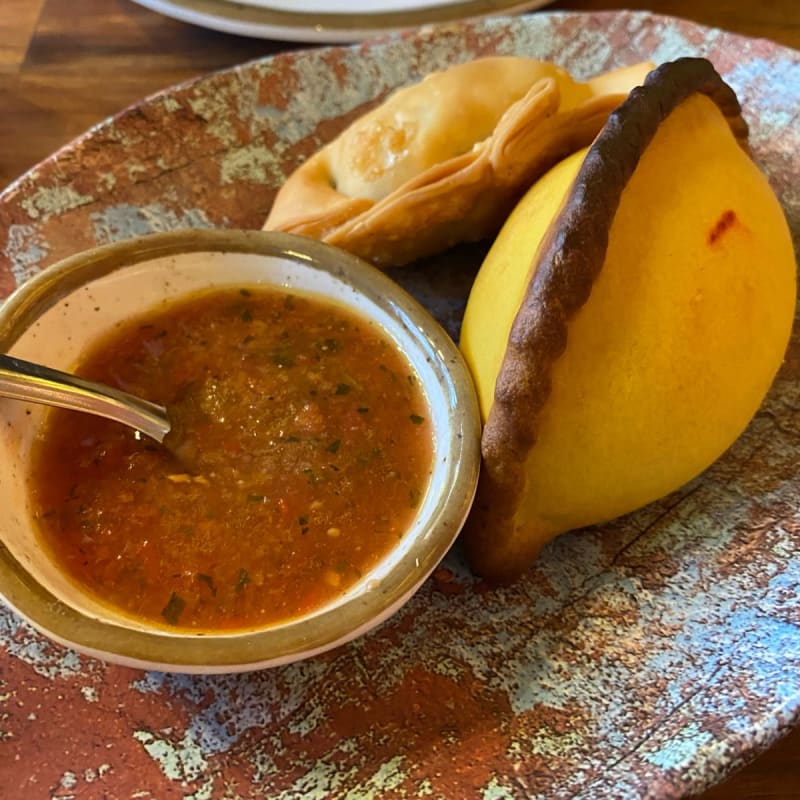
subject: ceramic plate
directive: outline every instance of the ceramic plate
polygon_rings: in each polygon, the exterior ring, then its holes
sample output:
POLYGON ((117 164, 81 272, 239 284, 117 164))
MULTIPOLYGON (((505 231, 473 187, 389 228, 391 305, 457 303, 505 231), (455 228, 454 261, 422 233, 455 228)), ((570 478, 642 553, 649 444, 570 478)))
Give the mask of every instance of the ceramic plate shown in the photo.
POLYGON ((425 24, 433 24, 503 13, 509 14, 541 7, 552 0, 377 0, 368 4, 357 0, 241 0, 237 3, 226 0, 133 0, 141 5, 170 17, 211 29, 247 36, 305 42, 349 42, 425 24))
POLYGON ((357 12, 362 15, 370 15, 396 11, 407 13, 425 9, 449 6, 465 6, 464 0, 371 0, 367 3, 350 0, 240 0, 243 4, 256 6, 272 10, 276 10, 307 14, 347 14, 352 15, 357 12))
MULTIPOLYGON (((326 655, 275 670, 232 676, 170 676, 109 666, 47 642, 9 611, 0 611, 0 671, 7 694, 0 785, 26 788, 13 764, 36 754, 38 784, 112 796, 204 797, 241 796, 295 797, 592 798, 678 797, 702 789, 759 752, 796 721, 800 712, 800 340, 795 333, 782 372, 760 412, 734 447, 704 475, 670 497, 611 524, 565 535, 550 544, 526 578, 510 588, 491 591, 468 573, 456 548, 405 609, 373 633, 326 655)), ((164 92, 94 129, 23 177, 0 196, 0 295, 56 260, 88 246, 180 227, 260 227, 279 183, 298 163, 394 87, 450 63, 489 53, 518 53, 554 60, 580 77, 646 58, 659 62, 687 54, 708 56, 737 90, 751 126, 751 146, 784 206, 797 243, 800 230, 800 55, 779 46, 648 14, 610 13, 593 15, 553 14, 455 24, 349 47, 290 53, 251 63, 164 92)), ((457 336, 464 299, 480 253, 468 248, 394 274, 457 336)))

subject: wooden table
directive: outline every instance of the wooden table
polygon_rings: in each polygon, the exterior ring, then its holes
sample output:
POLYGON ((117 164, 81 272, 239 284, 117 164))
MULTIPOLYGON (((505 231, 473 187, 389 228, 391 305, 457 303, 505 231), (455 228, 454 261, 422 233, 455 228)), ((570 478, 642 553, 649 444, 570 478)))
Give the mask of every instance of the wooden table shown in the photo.
MULTIPOLYGON (((3 0, 0 15, 0 188, 99 120, 157 90, 190 77, 298 45, 238 37, 197 28, 159 16, 126 0, 3 0)), ((616 8, 646 8, 753 36, 766 37, 800 50, 800 7, 797 0, 702 0, 654 0, 617 3, 592 0, 553 2, 552 9, 593 10, 616 8)), ((702 795, 707 800, 739 798, 792 800, 800 798, 800 733, 798 729, 725 784, 702 795)))

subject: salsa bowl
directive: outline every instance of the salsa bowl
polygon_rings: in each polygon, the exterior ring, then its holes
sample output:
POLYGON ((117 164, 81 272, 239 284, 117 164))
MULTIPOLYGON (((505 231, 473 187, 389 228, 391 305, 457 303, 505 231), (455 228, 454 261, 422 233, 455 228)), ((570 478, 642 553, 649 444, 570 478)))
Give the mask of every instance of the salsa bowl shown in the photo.
MULTIPOLYGON (((333 303, 377 329, 403 357, 421 388, 430 420, 432 456, 425 489, 415 501, 412 520, 389 550, 351 584, 316 608, 305 609, 279 621, 228 630, 180 628, 137 617, 87 590, 67 574, 43 543, 34 518, 30 487, 33 456, 49 412, 43 407, 12 400, 0 400, 0 578, 0 592, 6 603, 46 635, 81 652, 126 665, 181 672, 233 672, 278 665, 321 653, 368 631, 401 607, 432 572, 456 538, 472 504, 479 468, 479 417, 471 378, 455 345, 427 311, 386 275, 344 252, 303 237, 268 232, 195 230, 153 235, 105 246, 73 256, 47 269, 18 289, 0 309, 0 351, 69 372, 102 337, 149 309, 207 291, 251 287, 280 290, 333 303)), ((215 592, 209 577, 200 575, 215 592)))

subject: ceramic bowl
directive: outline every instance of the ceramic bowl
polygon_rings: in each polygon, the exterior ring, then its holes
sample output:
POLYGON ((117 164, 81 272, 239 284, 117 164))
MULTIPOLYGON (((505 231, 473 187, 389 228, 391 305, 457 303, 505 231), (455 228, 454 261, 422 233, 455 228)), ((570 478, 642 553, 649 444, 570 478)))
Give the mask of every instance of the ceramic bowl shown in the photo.
POLYGON ((395 548, 344 595, 306 616, 254 631, 198 634, 165 630, 130 618, 93 599, 65 577, 40 546, 32 523, 26 486, 31 446, 42 423, 46 409, 17 401, 0 399, 0 592, 10 606, 46 635, 88 654, 127 665, 183 672, 228 672, 272 666, 317 654, 362 634, 395 612, 427 578, 456 538, 473 498, 479 466, 479 416, 470 376, 454 344, 427 311, 384 274, 344 252, 305 238, 275 233, 240 231, 188 231, 147 236, 95 249, 61 261, 21 287, 0 310, 0 350, 60 369, 71 370, 83 349, 118 322, 167 300, 210 287, 247 284, 273 285, 330 298, 375 321, 405 355, 418 374, 432 413, 435 450, 429 486, 412 524, 395 548))

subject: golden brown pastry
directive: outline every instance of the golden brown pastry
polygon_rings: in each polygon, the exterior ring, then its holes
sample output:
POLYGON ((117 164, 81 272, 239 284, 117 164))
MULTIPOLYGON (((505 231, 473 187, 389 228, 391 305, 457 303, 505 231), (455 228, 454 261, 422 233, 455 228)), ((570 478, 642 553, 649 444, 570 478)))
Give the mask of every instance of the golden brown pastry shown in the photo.
POLYGON ((735 95, 705 59, 683 59, 656 69, 612 116, 591 147, 564 160, 542 177, 515 209, 496 240, 474 283, 463 321, 461 345, 477 386, 484 421, 482 470, 476 500, 463 535, 474 570, 494 580, 511 580, 528 567, 546 542, 563 531, 610 520, 666 495, 703 471, 733 443, 758 409, 783 359, 793 321, 796 291, 796 265, 789 228, 768 182, 746 152, 747 130, 735 95))
POLYGON ((492 57, 471 61, 428 76, 419 83, 395 92, 381 105, 358 120, 294 172, 280 190, 264 227, 307 235, 341 247, 381 265, 400 265, 466 241, 476 241, 494 235, 515 203, 530 183, 557 161, 592 141, 610 113, 644 77, 651 65, 641 64, 601 75, 581 84, 555 65, 522 57, 492 57))

